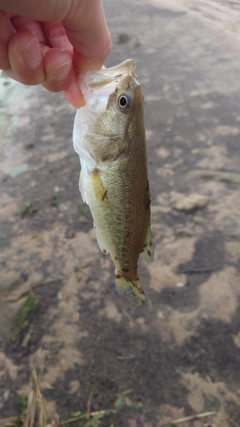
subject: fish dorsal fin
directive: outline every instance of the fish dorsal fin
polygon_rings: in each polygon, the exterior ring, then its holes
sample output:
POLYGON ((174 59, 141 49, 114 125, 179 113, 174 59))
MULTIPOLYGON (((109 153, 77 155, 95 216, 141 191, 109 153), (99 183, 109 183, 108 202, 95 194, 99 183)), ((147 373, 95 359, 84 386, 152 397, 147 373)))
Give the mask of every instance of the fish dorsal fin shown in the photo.
POLYGON ((149 226, 145 242, 144 247, 141 253, 141 254, 143 258, 147 263, 151 263, 153 261, 154 257, 154 251, 152 241, 151 231, 150 226, 149 226))

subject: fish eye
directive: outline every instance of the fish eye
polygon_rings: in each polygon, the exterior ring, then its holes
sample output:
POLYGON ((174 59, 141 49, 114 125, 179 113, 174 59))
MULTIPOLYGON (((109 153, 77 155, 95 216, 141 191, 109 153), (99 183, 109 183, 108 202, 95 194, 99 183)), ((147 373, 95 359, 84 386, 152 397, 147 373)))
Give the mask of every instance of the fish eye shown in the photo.
POLYGON ((131 105, 132 101, 132 98, 127 94, 121 94, 118 99, 118 106, 120 110, 121 111, 123 112, 129 109, 131 105))

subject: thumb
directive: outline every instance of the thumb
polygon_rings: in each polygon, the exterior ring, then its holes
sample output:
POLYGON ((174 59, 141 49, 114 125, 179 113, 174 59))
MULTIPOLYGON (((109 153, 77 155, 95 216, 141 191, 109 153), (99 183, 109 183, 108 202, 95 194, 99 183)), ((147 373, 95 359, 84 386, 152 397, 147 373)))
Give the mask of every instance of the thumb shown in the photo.
POLYGON ((74 63, 77 69, 82 72, 88 70, 97 70, 102 67, 110 52, 111 46, 111 37, 107 25, 103 5, 101 0, 76 0, 72 2, 72 7, 66 18, 63 22, 67 35, 74 49, 74 63))

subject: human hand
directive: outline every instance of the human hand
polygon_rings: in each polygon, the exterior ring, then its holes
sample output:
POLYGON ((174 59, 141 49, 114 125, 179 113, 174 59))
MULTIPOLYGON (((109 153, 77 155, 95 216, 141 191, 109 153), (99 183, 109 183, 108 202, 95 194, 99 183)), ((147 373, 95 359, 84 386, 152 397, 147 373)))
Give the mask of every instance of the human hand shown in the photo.
POLYGON ((84 72, 88 70, 97 70, 101 68, 110 52, 111 38, 108 30, 101 0, 0 0, 0 68, 10 77, 22 83, 29 85, 36 85, 40 83, 47 89, 54 92, 63 91, 68 102, 76 108, 84 105, 84 100, 79 88, 78 77, 79 72, 84 72))

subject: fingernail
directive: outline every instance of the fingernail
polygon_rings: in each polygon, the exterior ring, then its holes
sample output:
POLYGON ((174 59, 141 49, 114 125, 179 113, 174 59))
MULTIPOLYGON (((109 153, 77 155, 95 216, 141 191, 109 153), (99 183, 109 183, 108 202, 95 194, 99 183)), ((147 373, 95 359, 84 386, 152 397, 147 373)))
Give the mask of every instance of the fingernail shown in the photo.
POLYGON ((60 83, 64 81, 68 75, 71 69, 72 65, 72 60, 70 60, 65 62, 59 66, 55 68, 52 75, 52 79, 56 82, 60 83))
POLYGON ((25 63, 28 68, 33 70, 38 68, 41 63, 42 59, 42 56, 39 44, 37 39, 34 36, 25 47, 21 49, 21 51, 22 57, 25 63))

